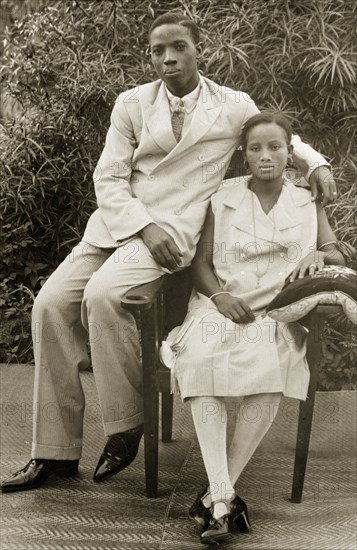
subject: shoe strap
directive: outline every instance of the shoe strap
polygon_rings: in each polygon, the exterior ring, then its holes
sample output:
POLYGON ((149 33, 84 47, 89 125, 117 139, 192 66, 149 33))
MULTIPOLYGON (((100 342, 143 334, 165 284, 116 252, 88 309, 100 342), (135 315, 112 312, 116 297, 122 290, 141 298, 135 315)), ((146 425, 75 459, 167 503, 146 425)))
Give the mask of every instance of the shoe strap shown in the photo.
POLYGON ((221 519, 221 518, 230 514, 230 499, 218 499, 220 500, 212 501, 211 510, 212 518, 217 521, 221 519), (224 504, 226 511, 218 517, 215 516, 215 506, 219 504, 224 504))
POLYGON ((235 493, 232 497, 225 499, 212 500, 212 506, 216 505, 214 504, 222 503, 224 504, 229 508, 233 501, 236 497, 235 493))

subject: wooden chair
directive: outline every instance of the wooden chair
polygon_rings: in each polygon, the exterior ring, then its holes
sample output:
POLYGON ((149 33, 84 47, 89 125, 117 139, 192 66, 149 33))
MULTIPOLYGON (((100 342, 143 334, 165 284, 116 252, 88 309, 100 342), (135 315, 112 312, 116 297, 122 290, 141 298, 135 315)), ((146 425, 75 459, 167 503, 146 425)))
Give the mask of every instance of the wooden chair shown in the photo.
MULTIPOLYGON (((157 498, 158 484, 159 401, 159 395, 161 392, 161 408, 162 442, 169 442, 172 438, 173 408, 173 397, 170 393, 170 371, 160 363, 158 352, 162 340, 173 327, 181 324, 185 316, 191 288, 190 271, 188 269, 171 275, 166 275, 151 283, 133 288, 122 298, 122 306, 130 311, 138 318, 141 329, 143 381, 145 460, 146 490, 148 498, 157 498)), ((310 380, 307 400, 300 403, 291 499, 295 503, 301 503, 302 497, 312 423, 316 388, 318 382, 319 364, 322 352, 321 347, 322 335, 325 319, 331 314, 335 314, 341 311, 341 306, 319 305, 306 317, 301 321, 309 330, 307 345, 307 358, 310 370, 310 380)))
MULTIPOLYGON (((192 287, 189 268, 171 275, 166 275, 153 282, 130 289, 122 298, 121 306, 131 311, 138 320, 141 331, 142 365, 143 373, 144 427, 146 490, 148 498, 157 498, 158 484, 158 442, 159 420, 159 395, 161 392, 161 408, 162 442, 169 442, 172 438, 173 406, 173 397, 170 393, 170 370, 161 364, 158 354, 161 342, 172 328, 181 324, 186 314, 188 301, 192 287)), ((300 404, 291 501, 295 503, 301 503, 309 445, 316 388, 318 380, 318 367, 321 356, 321 337, 325 319, 329 314, 339 312, 339 306, 322 305, 315 308, 302 322, 309 330, 307 349, 307 357, 311 375, 307 401, 300 404)), ((240 154, 236 153, 226 174, 226 178, 237 176, 244 174, 243 160, 240 154)))
POLYGON ((341 313, 342 307, 338 305, 318 305, 309 315, 299 322, 309 329, 307 344, 307 357, 310 373, 310 379, 308 391, 308 395, 306 401, 300 401, 299 408, 298 426, 295 453, 295 457, 291 499, 292 503, 301 503, 308 455, 316 389, 318 384, 319 374, 319 365, 322 355, 322 335, 326 319, 329 315, 334 314, 341 313))

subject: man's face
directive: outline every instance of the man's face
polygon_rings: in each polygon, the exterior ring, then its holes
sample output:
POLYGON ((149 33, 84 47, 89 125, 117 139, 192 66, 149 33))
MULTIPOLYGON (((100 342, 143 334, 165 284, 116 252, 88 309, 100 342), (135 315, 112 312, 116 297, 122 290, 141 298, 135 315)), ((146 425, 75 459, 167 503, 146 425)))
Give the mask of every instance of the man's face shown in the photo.
POLYGON ((198 82, 197 59, 197 50, 189 30, 183 26, 178 24, 164 24, 154 29, 150 37, 150 41, 151 57, 153 65, 159 77, 164 81, 171 92, 179 92, 182 96, 194 89, 198 82))

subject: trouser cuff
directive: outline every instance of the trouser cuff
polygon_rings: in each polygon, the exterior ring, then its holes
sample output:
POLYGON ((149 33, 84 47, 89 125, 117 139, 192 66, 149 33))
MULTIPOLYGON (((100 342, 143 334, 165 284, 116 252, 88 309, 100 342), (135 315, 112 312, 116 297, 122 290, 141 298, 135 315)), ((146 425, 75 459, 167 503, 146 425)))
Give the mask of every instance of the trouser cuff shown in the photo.
POLYGON ((32 446, 31 458, 35 459, 36 458, 40 459, 53 460, 79 460, 82 455, 82 447, 74 446, 68 447, 50 446, 33 443, 32 446))
POLYGON ((143 412, 141 412, 127 419, 120 420, 111 422, 104 422, 104 432, 106 436, 114 435, 114 434, 123 432, 137 427, 144 423, 144 417, 143 412))

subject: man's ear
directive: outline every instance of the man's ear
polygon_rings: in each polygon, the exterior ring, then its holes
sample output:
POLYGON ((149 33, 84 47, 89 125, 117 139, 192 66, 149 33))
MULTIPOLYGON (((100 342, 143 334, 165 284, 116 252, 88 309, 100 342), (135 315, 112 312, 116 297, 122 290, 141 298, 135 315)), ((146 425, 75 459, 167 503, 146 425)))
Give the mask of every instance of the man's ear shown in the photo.
POLYGON ((194 46, 196 46, 197 58, 200 59, 202 57, 203 53, 203 44, 201 41, 194 46))

